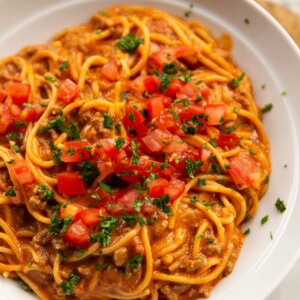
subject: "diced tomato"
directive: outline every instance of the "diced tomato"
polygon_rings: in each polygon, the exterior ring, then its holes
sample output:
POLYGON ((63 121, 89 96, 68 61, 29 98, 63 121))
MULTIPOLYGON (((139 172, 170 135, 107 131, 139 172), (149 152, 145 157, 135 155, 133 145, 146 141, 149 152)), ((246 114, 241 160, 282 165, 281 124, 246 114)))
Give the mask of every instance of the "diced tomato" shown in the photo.
POLYGON ((170 84, 167 89, 165 93, 165 95, 171 97, 175 97, 178 92, 179 94, 182 90, 185 84, 185 83, 177 78, 173 78, 170 82, 170 84))
POLYGON ((238 144, 240 140, 240 139, 237 135, 228 133, 230 134, 220 134, 217 139, 216 141, 218 146, 222 148, 228 147, 226 148, 230 149, 235 148, 238 144))
POLYGON ((149 94, 152 94, 156 92, 159 85, 160 84, 160 80, 155 76, 146 75, 142 75, 131 81, 129 86, 132 91, 139 93, 143 93, 147 91, 148 91, 149 94))
POLYGON ((199 86, 192 82, 186 84, 185 85, 180 91, 176 93, 176 98, 178 99, 182 99, 187 98, 191 101, 193 102, 194 101, 197 99, 197 95, 200 96, 201 96, 201 92, 199 86))
POLYGON ((183 193, 185 189, 185 185, 184 181, 177 179, 173 179, 170 181, 170 185, 165 191, 167 195, 168 193, 170 197, 170 201, 172 202, 178 198, 183 193))
POLYGON ((178 46, 176 47, 170 48, 166 48, 162 50, 152 53, 150 57, 151 57, 156 65, 160 68, 162 68, 164 64, 169 64, 173 62, 178 58, 191 54, 195 53, 197 50, 197 48, 193 46, 178 46))
POLYGON ((161 129, 176 128, 179 126, 175 120, 173 114, 169 113, 164 110, 160 113, 159 117, 154 120, 154 123, 157 128, 161 129))
POLYGON ((158 152, 162 149, 164 145, 172 140, 172 136, 168 130, 157 129, 153 131, 148 135, 142 138, 142 141, 148 150, 152 152, 158 152))
POLYGON ((93 194, 97 194, 98 195, 100 200, 96 200, 96 203, 98 208, 103 207, 111 200, 111 194, 107 192, 100 187, 97 187, 93 194))
POLYGON ((149 196, 154 198, 159 197, 165 194, 166 189, 168 189, 170 185, 169 181, 163 178, 159 178, 155 179, 151 182, 148 184, 149 192, 149 196))
POLYGON ((191 105, 187 107, 184 107, 180 110, 179 115, 181 119, 186 120, 191 120, 192 117, 196 115, 197 117, 201 116, 204 118, 205 111, 204 107, 201 106, 191 105))
POLYGON ((260 185, 261 181, 261 173, 260 168, 258 162, 254 160, 251 156, 245 153, 242 153, 238 155, 233 157, 229 161, 230 169, 228 169, 228 172, 231 176, 235 184, 241 189, 253 186, 251 187, 258 189, 260 185))
POLYGON ((63 218, 70 216, 74 216, 73 217, 83 210, 83 208, 82 207, 75 204, 69 204, 65 206, 64 205, 60 207, 60 217, 63 218))
POLYGON ((99 209, 93 208, 89 208, 80 212, 75 216, 75 220, 81 220, 87 227, 92 226, 97 224, 100 223, 100 213, 99 209))
POLYGON ((201 150, 201 160, 203 163, 204 164, 200 167, 200 171, 203 172, 205 172, 207 169, 210 163, 210 159, 209 159, 211 155, 211 151, 209 149, 202 147, 201 150))
POLYGON ((172 155, 173 153, 180 154, 187 150, 188 146, 183 140, 178 137, 173 137, 172 141, 164 147, 163 151, 168 155, 172 155))
POLYGON ((21 112, 21 108, 19 106, 12 103, 9 105, 9 107, 11 115, 15 117, 19 116, 21 112))
POLYGON ((226 108, 224 104, 209 104, 205 107, 207 118, 207 124, 210 125, 220 125, 223 123, 224 119, 225 110, 226 108), (223 118, 223 122, 222 120, 223 118))
POLYGON ((61 159, 62 161, 67 163, 72 162, 82 162, 82 160, 87 160, 91 158, 91 154, 89 150, 83 149, 85 147, 89 145, 88 142, 84 141, 68 141, 70 142, 66 142, 65 146, 62 152, 61 159))
POLYGON ((164 105, 163 96, 157 96, 159 97, 149 98, 147 101, 147 106, 150 117, 152 119, 159 116, 164 109, 164 105))
POLYGON ((113 60, 110 61, 102 67, 102 74, 109 80, 114 81, 118 80, 118 67, 115 61, 113 60))
POLYGON ((6 91, 4 90, 1 84, 0 85, 0 103, 4 101, 6 99, 7 95, 6 91))
POLYGON ((13 116, 12 116, 8 105, 6 104, 0 103, 0 134, 4 134, 8 132, 11 125, 13 124, 14 120, 13 116))
POLYGON ((143 115, 137 110, 133 108, 131 108, 127 110, 123 119, 123 123, 127 130, 134 130, 137 132, 138 136, 143 136, 146 134, 147 130, 147 128, 145 124, 144 123, 145 119, 143 115))
POLYGON ((81 220, 80 220, 73 222, 68 228, 66 232, 63 236, 64 241, 72 245, 72 246, 84 248, 84 247, 88 247, 90 244, 90 238, 87 227, 81 220))
MULTIPOLYGON (((116 158, 120 159, 126 156, 126 153, 122 150, 124 149, 117 150, 116 147, 116 143, 114 139, 101 139, 100 142, 108 158, 116 158)), ((121 147, 124 148, 129 144, 128 140, 125 140, 125 144, 121 147)))
POLYGON ((25 185, 33 183, 35 180, 28 165, 26 161, 18 161, 11 165, 12 171, 15 177, 20 185, 25 185))
POLYGON ((58 99, 68 104, 69 103, 73 101, 78 95, 80 91, 78 85, 69 79, 66 79, 60 86, 58 89, 57 94, 58 99))
MULTIPOLYGON (((36 121, 37 117, 37 114, 35 109, 31 107, 26 107, 18 114, 17 121, 23 121, 32 122, 36 121)), ((11 110, 12 112, 12 107, 11 110)))
POLYGON ((26 83, 16 82, 10 81, 12 82, 8 82, 6 86, 6 92, 8 96, 10 96, 14 104, 15 104, 22 107, 23 103, 28 102, 29 98, 30 91, 31 87, 30 85, 26 83))
POLYGON ((113 163, 110 161, 106 161, 98 160, 97 162, 97 166, 99 171, 102 176, 107 177, 105 176, 113 172, 114 170, 113 163))
POLYGON ((123 211, 127 213, 127 214, 131 214, 135 212, 134 206, 134 202, 137 201, 139 196, 137 190, 131 187, 129 187, 125 189, 118 192, 115 196, 115 201, 116 202, 112 203, 111 207, 107 207, 108 212, 113 215, 121 215, 123 211))
POLYGON ((62 172, 64 173, 60 173, 57 175, 58 189, 60 194, 73 195, 85 194, 84 193, 84 183, 83 179, 81 175, 75 172, 62 172))
POLYGON ((200 161, 201 159, 201 153, 200 151, 189 146, 188 146, 185 151, 181 152, 179 156, 180 159, 177 159, 170 161, 170 164, 174 166, 177 169, 182 172, 185 172, 187 158, 195 161, 200 161))

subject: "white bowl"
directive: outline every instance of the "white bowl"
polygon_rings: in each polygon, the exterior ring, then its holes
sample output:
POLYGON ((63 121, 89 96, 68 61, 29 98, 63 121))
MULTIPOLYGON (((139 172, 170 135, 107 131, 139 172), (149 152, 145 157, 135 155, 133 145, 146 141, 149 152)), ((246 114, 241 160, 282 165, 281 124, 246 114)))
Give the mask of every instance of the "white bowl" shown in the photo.
MULTIPOLYGON (((273 102, 273 110, 264 116, 264 124, 271 142, 272 170, 269 191, 263 198, 255 217, 244 226, 251 229, 251 233, 247 238, 233 273, 218 284, 213 291, 210 299, 250 300, 264 299, 281 281, 295 262, 298 256, 300 243, 299 229, 300 225, 300 204, 298 200, 299 172, 299 138, 296 131, 300 129, 297 117, 300 113, 299 89, 300 69, 300 57, 298 48, 278 23, 253 1, 241 0, 204 0, 194 1, 146 0, 142 2, 138 0, 131 0, 127 3, 148 5, 181 16, 189 9, 189 2, 194 4, 190 18, 200 21, 209 27, 216 36, 227 31, 232 36, 234 43, 233 56, 238 66, 250 76, 253 82, 255 98, 260 107, 273 102), (278 213, 274 205, 278 197, 284 200, 288 210, 282 214, 278 213), (260 219, 269 214, 269 220, 264 226, 260 226, 260 219), (266 89, 261 89, 262 84, 266 85, 266 89), (272 231, 273 240, 269 239, 272 231), (281 95, 284 90, 287 95, 281 95), (249 24, 244 21, 247 17, 249 24)), ((46 42, 55 33, 69 26, 76 25, 88 19, 93 12, 115 4, 123 4, 128 1, 116 0, 54 0, 50 1, 40 0, 13 1, 3 0, 0 3, 1 18, 0 23, 0 41, 1 57, 17 52, 22 47, 29 44, 46 42)), ((0 278, 0 298, 30 300, 36 297, 22 291, 14 282, 0 278)))

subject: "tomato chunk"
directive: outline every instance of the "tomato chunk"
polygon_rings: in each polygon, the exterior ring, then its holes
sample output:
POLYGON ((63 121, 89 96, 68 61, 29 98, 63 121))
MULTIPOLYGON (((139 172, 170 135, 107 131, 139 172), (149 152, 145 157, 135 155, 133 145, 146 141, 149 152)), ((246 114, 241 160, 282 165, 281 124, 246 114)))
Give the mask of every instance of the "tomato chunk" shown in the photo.
POLYGON ((157 129, 153 131, 150 134, 142 138, 142 141, 148 150, 152 152, 158 152, 162 149, 165 144, 166 143, 170 142, 172 138, 172 136, 168 130, 157 129))
POLYGON ((158 85, 160 84, 160 80, 155 76, 146 75, 142 75, 130 82, 129 88, 135 92, 139 93, 143 93, 147 91, 150 94, 156 93, 158 85))
POLYGON ((169 194, 170 198, 171 203, 172 202, 178 198, 183 193, 185 189, 185 185, 184 181, 177 179, 172 179, 170 182, 170 186, 165 190, 166 194, 169 194))
POLYGON ((84 248, 84 247, 88 247, 90 244, 90 238, 87 227, 81 220, 80 220, 73 222, 68 228, 66 232, 63 236, 64 241, 72 245, 72 246, 84 248))
POLYGON ((185 83, 177 78, 173 78, 170 82, 170 84, 167 89, 165 93, 165 95, 171 97, 175 97, 178 92, 179 94, 181 90, 182 92, 183 86, 184 88, 185 83))
POLYGON ((57 174, 58 188, 60 194, 73 195, 85 194, 84 193, 84 182, 82 177, 80 174, 73 172, 65 172, 57 174))
POLYGON ((26 161, 20 161, 15 163, 11 166, 13 173, 17 180, 20 185, 25 185, 33 183, 35 180, 26 161))
POLYGON ((9 106, 6 104, 0 103, 0 134, 4 134, 8 132, 10 127, 13 123, 14 122, 14 118, 11 113, 9 106))
POLYGON ((73 101, 78 95, 80 91, 80 90, 76 83, 75 83, 69 79, 66 79, 60 86, 58 89, 57 94, 58 99, 68 104, 69 103, 73 101))
POLYGON ((76 220, 81 220, 85 225, 89 227, 97 224, 100 223, 100 213, 99 209, 92 208, 88 208, 78 213, 75 217, 76 220))
POLYGON ((31 87, 30 85, 26 83, 16 82, 10 81, 12 82, 8 82, 6 86, 6 92, 8 96, 10 96, 14 104, 15 104, 22 107, 23 103, 28 102, 31 87))
POLYGON ((141 137, 147 134, 147 128, 145 124, 144 123, 145 119, 143 115, 137 110, 133 108, 131 108, 127 110, 123 119, 123 123, 127 130, 133 130, 141 137))
POLYGON ((205 107, 207 118, 208 116, 207 123, 209 125, 220 125, 223 123, 224 119, 225 109, 225 105, 223 104, 209 104, 205 107))
POLYGON ((230 149, 235 148, 238 144, 240 140, 240 139, 237 135, 233 134, 222 134, 220 135, 219 135, 216 141, 217 141, 217 145, 222 148, 228 147, 226 148, 230 149))
POLYGON ((195 53, 197 50, 197 48, 193 46, 176 46, 178 47, 169 48, 157 51, 150 55, 156 65, 160 68, 162 68, 164 64, 169 64, 173 62, 178 58, 191 54, 195 53))
POLYGON ((112 203, 111 207, 107 207, 108 212, 113 215, 121 215, 123 211, 127 213, 127 214, 131 214, 135 212, 134 206, 134 202, 138 199, 139 195, 135 188, 130 187, 125 189, 118 192, 115 196, 115 201, 116 202, 112 203))
MULTIPOLYGON (((37 113, 35 109, 31 107, 25 107, 19 114, 16 111, 15 114, 18 114, 17 120, 18 121, 23 121, 32 122, 36 121, 37 117, 37 113)), ((12 107, 11 110, 12 112, 12 107)))
POLYGON ((152 119, 159 116, 164 109, 164 105, 163 96, 159 96, 157 97, 151 98, 147 100, 147 106, 149 113, 151 119, 152 119))
POLYGON ((89 150, 83 148, 87 146, 88 146, 88 142, 84 141, 70 141, 66 143, 62 153, 61 158, 62 161, 67 163, 72 162, 82 162, 82 160, 87 160, 91 158, 91 154, 89 150))
POLYGON ((240 189, 242 189, 249 187, 257 188, 258 190, 261 182, 261 173, 260 168, 258 162, 254 160, 251 156, 245 153, 242 153, 238 155, 233 157, 229 160, 230 169, 227 172, 231 175, 234 182, 240 189))
POLYGON ((1 84, 0 85, 0 102, 2 102, 6 99, 7 95, 6 91, 4 90, 1 84))
POLYGON ((102 73, 107 79, 111 81, 115 81, 118 80, 118 67, 115 61, 113 60, 110 61, 102 67, 102 73))
POLYGON ((159 197, 165 194, 166 189, 168 189, 170 185, 169 181, 163 178, 159 178, 155 179, 151 182, 148 184, 149 192, 149 196, 152 197, 159 197))

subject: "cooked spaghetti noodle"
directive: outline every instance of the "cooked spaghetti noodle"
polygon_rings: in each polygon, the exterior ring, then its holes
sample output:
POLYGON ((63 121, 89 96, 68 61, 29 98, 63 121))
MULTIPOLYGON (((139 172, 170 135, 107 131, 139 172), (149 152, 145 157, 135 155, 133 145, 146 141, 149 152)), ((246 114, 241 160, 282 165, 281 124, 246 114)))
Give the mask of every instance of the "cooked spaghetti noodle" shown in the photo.
POLYGON ((233 64, 230 54, 230 38, 225 35, 215 40, 204 25, 194 21, 188 22, 155 9, 131 6, 120 6, 97 13, 85 24, 65 30, 54 36, 47 45, 28 46, 15 55, 0 60, 0 131, 1 137, 0 160, 0 272, 4 277, 19 278, 42 299, 192 299, 209 296, 211 290, 219 280, 231 273, 244 240, 240 225, 255 214, 260 199, 266 191, 270 172, 269 143, 261 121, 262 112, 253 99, 250 79, 233 64))

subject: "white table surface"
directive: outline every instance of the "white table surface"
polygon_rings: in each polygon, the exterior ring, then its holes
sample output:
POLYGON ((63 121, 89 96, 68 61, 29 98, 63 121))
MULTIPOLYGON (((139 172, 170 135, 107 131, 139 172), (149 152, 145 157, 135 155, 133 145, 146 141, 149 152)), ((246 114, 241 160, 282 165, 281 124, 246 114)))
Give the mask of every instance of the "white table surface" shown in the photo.
MULTIPOLYGON (((279 286, 266 300, 300 300, 300 259, 279 286)), ((9 22, 9 16, 14 15, 20 22, 26 13, 33 13, 32 10, 29 12, 27 12, 26 7, 26 0, 0 0, 0 36, 6 32, 7 22, 9 22), (15 5, 15 10, 10 12, 2 8, 6 8, 5 3, 10 2, 10 8, 12 3, 16 4, 15 5)), ((300 0, 269 0, 269 1, 283 5, 300 14, 300 0)), ((36 6, 35 8, 37 11, 44 6, 49 4, 49 0, 33 0, 36 1, 36 6)), ((51 0, 52 4, 60 0, 51 0)))

